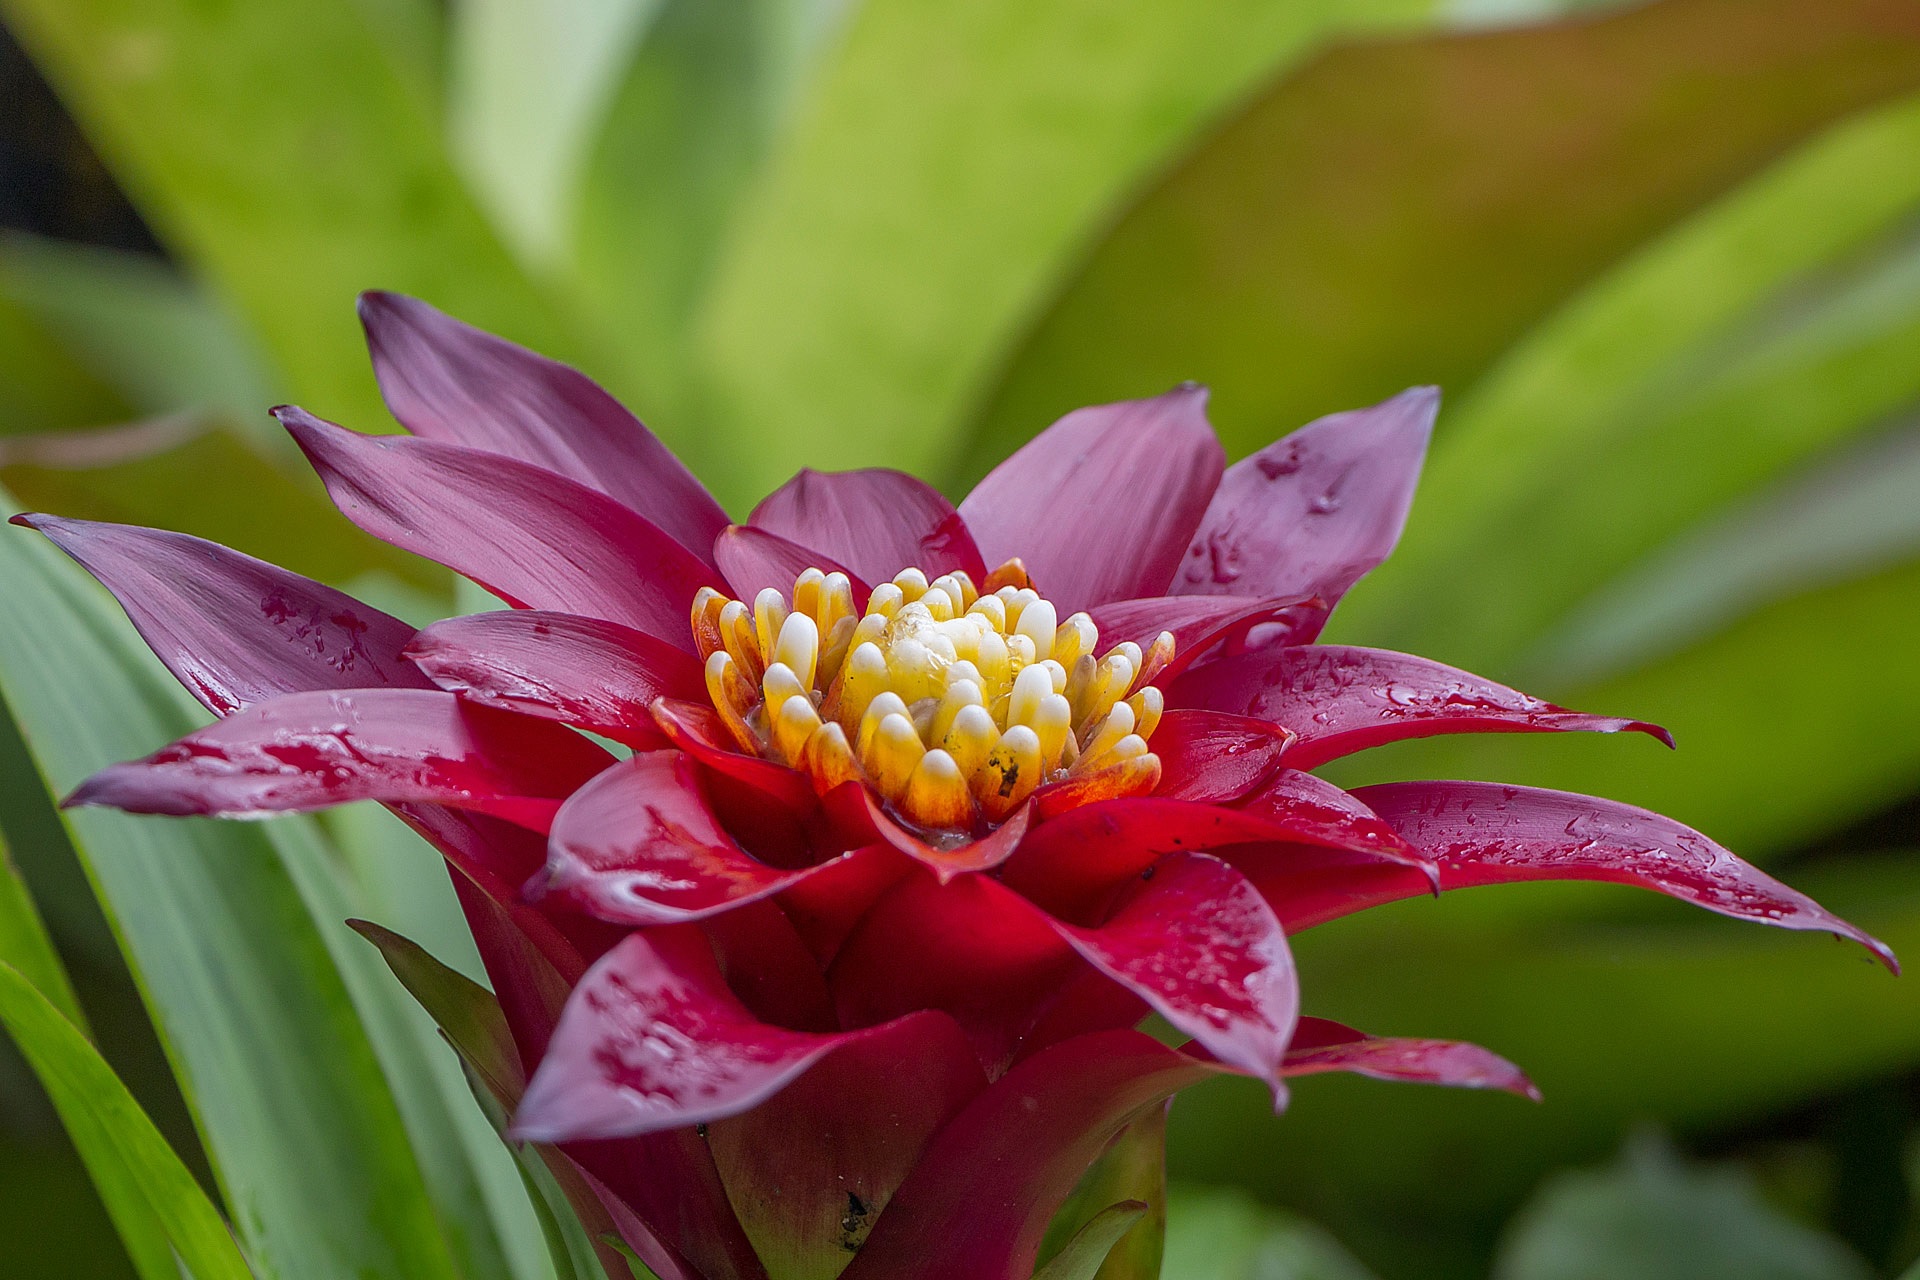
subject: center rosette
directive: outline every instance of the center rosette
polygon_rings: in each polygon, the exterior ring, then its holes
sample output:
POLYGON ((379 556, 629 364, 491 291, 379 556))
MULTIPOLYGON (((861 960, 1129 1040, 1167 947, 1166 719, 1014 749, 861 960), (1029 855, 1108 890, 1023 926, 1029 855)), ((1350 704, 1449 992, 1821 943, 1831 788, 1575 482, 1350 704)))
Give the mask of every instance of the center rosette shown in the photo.
POLYGON ((929 831, 971 834, 1004 821, 1041 785, 1071 782, 1080 801, 1146 793, 1160 781, 1160 762, 1147 745, 1165 705, 1151 681, 1173 656, 1174 637, 1164 631, 1147 650, 1127 641, 1100 652, 1098 630, 1086 612, 1059 619, 1055 606, 1031 588, 1017 559, 995 570, 980 587, 963 571, 933 579, 912 567, 874 589, 861 612, 847 574, 810 568, 798 575, 790 595, 764 588, 750 605, 708 588, 693 603, 692 624, 713 705, 743 749, 804 771, 822 794, 855 779, 872 789, 902 818, 929 831))

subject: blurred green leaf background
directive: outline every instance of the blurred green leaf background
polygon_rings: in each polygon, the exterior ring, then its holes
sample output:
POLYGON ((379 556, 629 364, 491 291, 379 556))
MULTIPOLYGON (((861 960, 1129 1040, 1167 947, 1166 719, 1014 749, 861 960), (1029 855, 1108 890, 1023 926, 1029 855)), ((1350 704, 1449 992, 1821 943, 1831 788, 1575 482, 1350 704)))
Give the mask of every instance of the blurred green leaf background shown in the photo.
MULTIPOLYGON (((969 0, 0 0, 0 482, 16 507, 160 525, 214 538, 426 620, 456 609, 451 581, 340 521, 263 413, 283 400, 367 430, 388 430, 352 315, 358 290, 399 289, 586 369, 634 406, 738 513, 799 466, 900 465, 958 491, 1064 410, 1202 379, 1235 457, 1315 417, 1433 381, 1447 397, 1403 548, 1342 606, 1333 638, 1422 652, 1584 709, 1662 721, 1681 750, 1619 740, 1430 740, 1344 763, 1337 781, 1484 776, 1595 792, 1665 810, 1755 858, 1907 953, 1920 956, 1920 15, 1912 0, 969 0)), ((260 1275, 265 1280, 591 1280, 601 1264, 522 1177, 433 1028, 344 920, 368 918, 479 977, 437 858, 378 811, 237 827, 55 811, 51 800, 101 763, 147 751, 197 716, 94 585, 26 532, 0 541, 0 1016, 23 1050, 0 1046, 0 1256, 14 1279, 260 1275)), ((1920 989, 1821 939, 1756 931, 1619 890, 1531 885, 1401 904, 1297 939, 1309 1011, 1383 1032, 1476 1039, 1528 1068, 1547 1103, 1314 1079, 1277 1120, 1257 1087, 1206 1085, 1173 1109, 1169 1280, 1543 1280, 1898 1277, 1920 1252, 1920 989)))

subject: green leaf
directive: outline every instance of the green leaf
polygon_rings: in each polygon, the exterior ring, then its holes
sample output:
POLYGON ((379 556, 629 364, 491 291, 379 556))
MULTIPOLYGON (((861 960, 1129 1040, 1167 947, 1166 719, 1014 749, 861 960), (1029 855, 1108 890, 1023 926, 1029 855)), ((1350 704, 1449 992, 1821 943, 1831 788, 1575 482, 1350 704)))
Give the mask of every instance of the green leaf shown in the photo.
POLYGON ((1761 1200, 1747 1172, 1737 1167, 1695 1168, 1686 1166, 1664 1142, 1649 1135, 1633 1142, 1613 1170, 1556 1175, 1512 1226, 1494 1272, 1494 1280, 1613 1280, 1628 1275, 1640 1280, 1865 1280, 1872 1273, 1860 1259, 1835 1240, 1787 1218, 1761 1200))
MULTIPOLYGON (((666 0, 613 98, 583 176, 573 222, 569 282, 610 333, 620 335, 622 361, 632 369, 642 411, 656 422, 692 421, 701 409, 690 396, 688 327, 725 243, 737 204, 765 163, 794 98, 825 43, 821 17, 839 6, 814 0, 746 0, 722 6, 702 0, 666 0)), ((711 448, 700 432, 682 431, 676 440, 701 475, 718 484, 736 462, 725 449, 711 448)))
POLYGON ((1909 425, 1753 496, 1661 548, 1642 563, 1590 596, 1538 644, 1522 665, 1552 684, 1588 683, 1646 665, 1692 643, 1707 638, 1758 607, 1830 583, 1869 575, 1920 555, 1920 431, 1909 425))
POLYGON ((1160 1274, 1166 1227, 1166 1148, 1167 1108, 1161 1104, 1150 1109, 1123 1129, 1082 1178, 1072 1195, 1050 1223, 1037 1259, 1043 1266, 1063 1254, 1092 1229, 1092 1224, 1122 1202, 1141 1205, 1141 1212, 1130 1219, 1127 1227, 1103 1246, 1094 1262, 1098 1280, 1152 1280, 1160 1274))
POLYGON ((65 968, 27 888, 11 858, 4 839, 0 837, 0 961, 12 967, 79 1032, 90 1037, 87 1022, 65 968))
POLYGON ((419 945, 383 927, 364 920, 352 920, 348 925, 376 947, 394 974, 476 1072, 494 1097, 507 1102, 519 1097, 526 1083, 518 1053, 499 1005, 490 991, 435 959, 419 945))
POLYGON ((946 457, 950 434, 1011 341, 1123 193, 1178 151, 1192 134, 1330 34, 1410 25, 1428 17, 1429 0, 1326 0, 1280 5, 1233 0, 1181 5, 1083 0, 1039 6, 1007 0, 936 6, 893 0, 870 0, 857 8, 763 184, 747 203, 697 322, 698 355, 730 447, 750 454, 722 497, 733 502, 757 496, 804 464, 827 468, 889 464, 926 473, 946 457))
MULTIPOLYGON (((264 410, 276 401, 276 376, 237 321, 171 267, 149 256, 63 242, 16 232, 0 236, 0 294, 32 313, 99 377, 112 385, 140 414, 153 415, 186 409, 215 410, 249 432, 250 440, 284 456, 290 452, 264 410)), ((97 425, 82 421, 56 425, 97 425)))
POLYGON ((1421 647, 1456 661, 1502 670, 1591 589, 1728 500, 1781 476, 1907 407, 1920 393, 1920 293, 1910 264, 1916 250, 1907 228, 1920 203, 1920 97, 1850 120, 1621 267, 1539 331, 1446 421, 1403 547, 1343 610, 1340 633, 1393 647, 1421 647))
POLYGON ((1164 1280, 1373 1280, 1372 1275, 1320 1228, 1294 1215, 1259 1205, 1240 1192, 1176 1186, 1171 1200, 1164 1280))
MULTIPOLYGON (((1553 1166, 1604 1158, 1630 1124, 1645 1118, 1688 1130, 1743 1123, 1876 1076, 1904 1073, 1920 1062, 1920 989, 1884 974, 1856 946, 1714 918, 1661 898, 1612 886, 1528 885, 1449 894, 1383 908, 1294 938, 1309 1011, 1379 1033, 1468 1039, 1502 1053, 1527 1070, 1546 1096, 1541 1106, 1469 1091, 1418 1089, 1329 1076, 1300 1082, 1287 1115, 1273 1120, 1269 1096, 1240 1082, 1192 1090, 1175 1108, 1168 1156, 1174 1177, 1236 1182, 1312 1215, 1384 1271, 1441 1276, 1485 1275, 1491 1235, 1553 1166), (1271 1159, 1275 1151, 1303 1153, 1299 1159, 1271 1159)), ((1920 949, 1920 858, 1898 852, 1852 864, 1802 868, 1795 885, 1911 957, 1920 949)))
POLYGON ((294 397, 322 413, 368 429, 384 421, 352 310, 356 292, 375 286, 419 294, 467 319, 565 358, 579 358, 581 343, 501 244, 455 173, 442 142, 437 102, 405 14, 392 3, 310 4, 289 0, 210 5, 189 0, 4 0, 0 10, 162 239, 251 324, 294 397))
POLYGON ((251 1280, 252 1274, 215 1208, 128 1092, 82 1034, 12 965, 0 962, 0 1018, 47 1091, 146 1280, 171 1280, 179 1275, 172 1252, 194 1280, 251 1280))
POLYGON ((1148 1212, 1148 1205, 1138 1201, 1123 1201, 1111 1205, 1097 1213, 1072 1235, 1063 1248, 1034 1274, 1033 1280, 1096 1280, 1115 1246, 1148 1212))
MULTIPOLYGON (((146 819, 88 809, 67 815, 73 838, 154 1017, 242 1240, 264 1275, 279 1280, 335 1280, 341 1276, 452 1280, 454 1266, 393 1099, 343 981, 295 880, 325 856, 309 822, 242 824, 146 819)), ((202 716, 150 657, 104 593, 42 541, 8 529, 0 547, 0 687, 51 790, 62 794, 101 764, 141 754, 195 726, 202 716)))
MULTIPOLYGON (((974 478, 1052 417, 1076 405, 1156 392, 1189 377, 1214 387, 1213 415, 1234 454, 1248 452, 1320 414, 1372 403, 1415 383, 1441 382, 1456 398, 1532 325, 1626 252, 1740 182, 1788 147, 1846 113, 1920 84, 1920 42, 1885 25, 1874 0, 1763 0, 1734 7, 1709 0, 1668 0, 1608 17, 1531 30, 1407 38, 1335 50, 1281 81, 1175 167, 1105 235, 1034 327, 985 403, 957 481, 974 478)), ((1465 468, 1447 481, 1445 507, 1429 479, 1415 521, 1441 521, 1488 498, 1465 468)), ((1558 393, 1514 420, 1533 438, 1586 403, 1558 393)), ((1869 173, 1864 190, 1833 194, 1840 208, 1887 203, 1905 179, 1869 173)), ((1405 571, 1383 604, 1415 615, 1405 571)), ((1753 245, 1747 274, 1786 267, 1753 245)), ((1460 415, 1443 412, 1438 470, 1460 415)), ((1671 321, 1662 316, 1635 339, 1650 344, 1671 321)), ((1803 233, 1810 239, 1847 234, 1842 225, 1803 233)))
POLYGON ((47 431, 76 425, 117 422, 127 417, 128 407, 117 391, 73 355, 63 340, 31 312, 0 292, 0 437, 47 431))
POLYGON ((533 6, 517 0, 472 0, 453 8, 451 34, 451 132, 463 167, 505 233, 528 261, 550 263, 561 257, 572 202, 588 146, 637 44, 661 7, 662 0, 554 0, 533 6))

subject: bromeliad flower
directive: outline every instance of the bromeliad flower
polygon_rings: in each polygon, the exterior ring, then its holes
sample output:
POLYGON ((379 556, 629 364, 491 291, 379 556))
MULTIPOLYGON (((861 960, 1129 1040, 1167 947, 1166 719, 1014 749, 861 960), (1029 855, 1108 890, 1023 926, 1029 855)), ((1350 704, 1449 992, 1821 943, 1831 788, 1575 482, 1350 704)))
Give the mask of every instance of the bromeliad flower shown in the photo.
POLYGON ((369 294, 362 308, 383 393, 411 437, 360 436, 293 408, 277 411, 346 515, 372 534, 464 573, 513 607, 414 629, 326 587, 181 534, 25 516, 108 585, 162 660, 221 720, 142 760, 104 769, 69 800, 148 813, 254 815, 371 799, 388 803, 446 854, 519 1056, 483 1070, 525 1140, 554 1146, 582 1214, 611 1225, 666 1280, 1028 1276, 1048 1222, 1113 1136, 1186 1085, 1223 1071, 1283 1082, 1319 1070, 1531 1093, 1515 1067, 1471 1045, 1374 1037, 1301 1015, 1288 935, 1375 904, 1466 885, 1561 877, 1634 883, 1734 916, 1878 943, 1699 834, 1655 814, 1589 797, 1468 782, 1414 782, 1342 791, 1309 771, 1339 756, 1391 741, 1449 732, 1662 731, 1644 723, 1579 714, 1413 655, 1314 643, 1330 608, 1398 539, 1438 401, 1429 388, 1316 422, 1228 468, 1196 387, 1071 413, 997 468, 959 506, 897 471, 803 472, 734 526, 691 474, 633 417, 585 377, 402 298, 369 294), (1152 1012, 1191 1040, 1177 1050, 1132 1028, 1152 1012))

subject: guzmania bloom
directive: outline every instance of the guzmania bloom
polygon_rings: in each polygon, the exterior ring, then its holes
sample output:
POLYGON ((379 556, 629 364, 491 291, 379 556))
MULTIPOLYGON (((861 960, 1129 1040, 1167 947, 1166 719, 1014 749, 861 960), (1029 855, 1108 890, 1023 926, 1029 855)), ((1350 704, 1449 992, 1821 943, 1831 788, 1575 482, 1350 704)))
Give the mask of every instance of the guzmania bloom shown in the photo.
POLYGON ((1331 607, 1399 538, 1438 403, 1431 388, 1319 420, 1229 467, 1196 388, 1071 412, 995 469, 958 505, 898 471, 802 472, 737 524, 643 425, 586 377, 399 296, 368 294, 361 307, 383 395, 411 436, 362 436, 290 407, 276 411, 348 518, 376 537, 449 566, 512 606, 417 629, 318 583, 179 533, 25 516, 110 588, 161 660, 219 719, 143 760, 106 767, 68 800, 144 813, 252 816, 374 799, 391 806, 446 856, 512 1038, 512 1051, 478 1066, 523 1140, 539 1144, 588 1222, 616 1232, 663 1280, 1026 1280, 1050 1221, 1109 1143, 1184 1087, 1223 1071, 1258 1077, 1282 1099, 1287 1078, 1324 1071, 1532 1093, 1516 1067, 1473 1045, 1381 1038, 1302 1015, 1289 935, 1385 901, 1472 885, 1553 878, 1636 884, 1736 917, 1880 944, 1701 835, 1657 814, 1591 797, 1475 782, 1409 782, 1342 791, 1311 770, 1380 743, 1453 732, 1664 731, 1640 722, 1576 713, 1418 656, 1315 642, 1331 607), (1189 1040, 1177 1049, 1134 1028, 1152 1013, 1189 1040))

